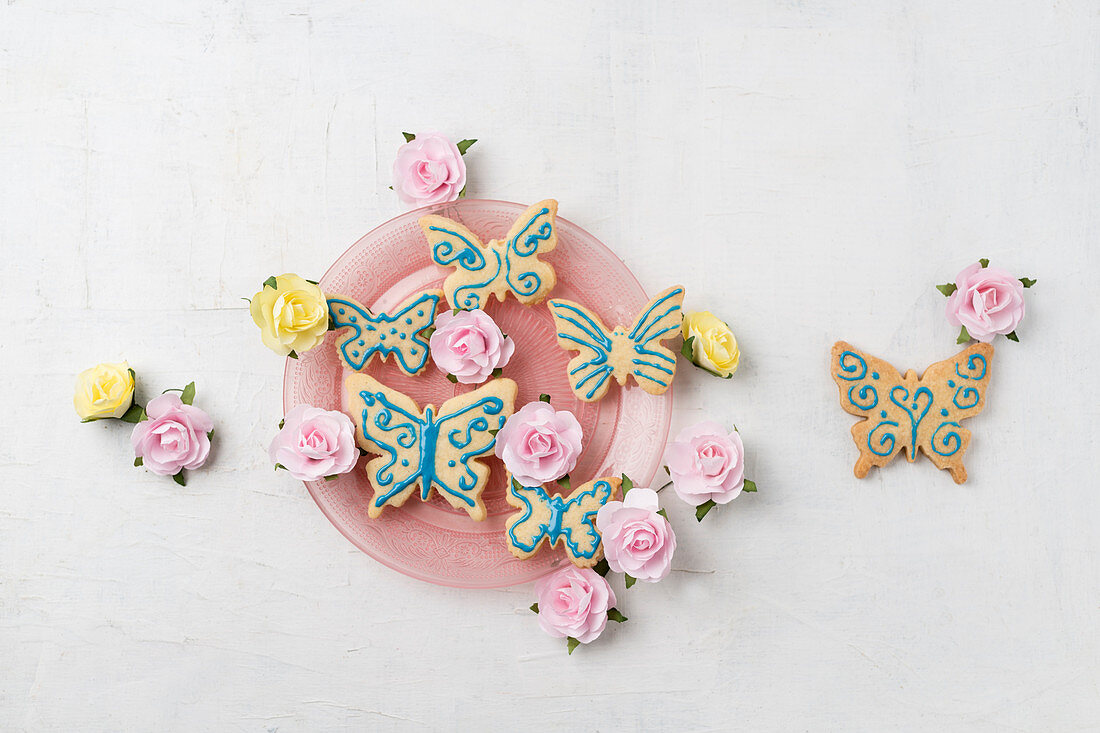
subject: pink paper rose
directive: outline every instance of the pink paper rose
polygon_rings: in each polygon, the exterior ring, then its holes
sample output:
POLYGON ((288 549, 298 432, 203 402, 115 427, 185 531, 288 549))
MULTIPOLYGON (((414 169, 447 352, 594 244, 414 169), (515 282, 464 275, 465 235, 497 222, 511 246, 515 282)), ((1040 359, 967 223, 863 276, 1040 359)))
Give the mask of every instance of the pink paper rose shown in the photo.
POLYGON ((681 499, 695 507, 711 500, 719 504, 726 504, 742 492, 744 485, 744 451, 741 437, 736 431, 728 432, 718 423, 711 421, 702 421, 681 431, 666 450, 665 461, 676 492, 681 499))
POLYGON ((355 440, 354 425, 346 414, 302 404, 294 407, 286 414, 282 427, 269 447, 269 455, 273 463, 285 467, 294 478, 305 481, 317 480, 328 476, 346 473, 354 467, 359 456, 355 440))
POLYGON ((567 411, 555 411, 550 404, 542 402, 532 402, 525 405, 507 420, 496 436, 495 452, 518 482, 525 486, 538 486, 548 481, 556 480, 572 471, 581 452, 582 440, 582 428, 574 415, 567 411))
POLYGON ((430 336, 430 348, 433 361, 441 372, 454 375, 459 383, 474 384, 485 381, 495 369, 504 367, 512 357, 515 347, 513 340, 505 336, 492 318, 481 309, 455 312, 445 311, 435 318, 436 331, 430 336))
POLYGON ((961 271, 955 281, 957 289, 947 297, 946 314, 948 321, 955 326, 965 327, 970 336, 982 342, 990 342, 998 334, 1005 335, 1014 331, 1025 314, 1024 295, 1024 284, 1004 269, 990 266, 982 267, 981 263, 976 263, 961 271))
POLYGON ((155 474, 164 476, 177 474, 183 469, 197 469, 205 463, 210 449, 209 433, 213 430, 213 422, 207 413, 199 408, 183 403, 178 394, 170 392, 152 399, 145 408, 148 419, 137 423, 132 431, 131 440, 136 456, 142 459, 142 464, 155 474))
POLYGON ((648 488, 634 488, 626 494, 624 501, 610 501, 597 511, 596 525, 601 534, 605 556, 612 571, 625 573, 641 581, 657 582, 665 578, 671 570, 671 562, 676 546, 676 539, 670 523, 659 512, 658 492, 648 488))
POLYGON ((466 165, 456 144, 440 133, 418 133, 415 138, 400 147, 393 165, 393 187, 402 202, 412 207, 457 200, 466 183, 466 165))
POLYGON ((572 637, 585 644, 594 640, 603 632, 608 620, 607 612, 617 604, 615 594, 605 579, 591 569, 566 566, 538 580, 535 585, 538 607, 538 620, 544 631, 555 638, 572 637))

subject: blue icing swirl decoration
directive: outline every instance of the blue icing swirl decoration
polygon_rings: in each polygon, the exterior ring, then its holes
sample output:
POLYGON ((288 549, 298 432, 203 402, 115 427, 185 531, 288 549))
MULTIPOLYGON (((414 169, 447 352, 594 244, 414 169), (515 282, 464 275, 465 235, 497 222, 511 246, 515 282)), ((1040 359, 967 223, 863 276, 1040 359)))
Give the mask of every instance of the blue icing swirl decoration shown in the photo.
POLYGON ((495 379, 473 391, 448 400, 438 410, 429 404, 420 412, 411 399, 366 375, 356 374, 348 377, 345 388, 354 399, 349 400, 351 410, 359 413, 357 435, 363 448, 380 456, 367 463, 368 478, 375 492, 368 506, 368 516, 377 517, 386 505, 402 505, 418 484, 420 499, 427 500, 434 488, 453 506, 466 510, 473 519, 484 519, 486 509, 479 498, 490 470, 474 460, 492 452, 495 445, 495 434, 512 412, 516 393, 516 383, 507 379, 495 379))
POLYGON ((912 369, 903 376, 886 362, 864 354, 844 342, 837 342, 832 349, 832 376, 840 392, 841 404, 847 412, 862 418, 851 430, 860 452, 855 468, 855 476, 863 478, 871 466, 884 466, 904 448, 909 461, 914 461, 918 452, 923 452, 939 467, 949 470, 957 484, 966 481, 966 470, 961 461, 971 436, 959 421, 978 414, 982 409, 993 349, 987 344, 972 345, 952 358, 930 365, 920 378, 912 369), (886 390, 884 401, 879 387, 886 390))

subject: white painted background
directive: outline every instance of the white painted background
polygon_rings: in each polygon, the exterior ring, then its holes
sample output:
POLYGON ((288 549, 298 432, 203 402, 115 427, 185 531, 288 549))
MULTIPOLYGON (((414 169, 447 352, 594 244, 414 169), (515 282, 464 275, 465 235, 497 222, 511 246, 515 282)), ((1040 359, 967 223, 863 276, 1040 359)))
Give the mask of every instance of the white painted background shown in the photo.
POLYGON ((1090 0, 943 2, 748 0, 740 2, 519 3, 153 2, 7 0, 0 8, 0 250, 4 264, 0 465, 0 730, 632 729, 1070 731, 1100 722, 1100 602, 1097 360, 1100 79, 1100 5, 1090 0), (671 578, 620 594, 629 622, 570 657, 535 625, 530 586, 481 593, 412 582, 361 555, 328 524, 300 484, 271 470, 264 452, 280 413, 281 361, 263 349, 242 301, 271 272, 321 273, 355 238, 400 211, 387 176, 403 128, 480 138, 468 157, 471 196, 561 200, 561 212, 612 246, 652 292, 674 281, 689 285, 689 307, 725 314, 743 344, 743 369, 728 383, 685 369, 678 380, 674 430, 705 415, 739 423, 759 488, 697 526, 686 505, 668 504, 681 543, 671 578), (852 478, 855 451, 825 363, 837 337, 917 370, 956 351, 935 285, 980 256, 1037 279, 1018 345, 998 341, 988 408, 976 419, 965 487, 923 460, 852 478), (127 425, 77 423, 70 406, 73 374, 97 361, 126 357, 142 376, 141 399, 194 378, 218 429, 215 459, 184 488, 130 466, 127 425))

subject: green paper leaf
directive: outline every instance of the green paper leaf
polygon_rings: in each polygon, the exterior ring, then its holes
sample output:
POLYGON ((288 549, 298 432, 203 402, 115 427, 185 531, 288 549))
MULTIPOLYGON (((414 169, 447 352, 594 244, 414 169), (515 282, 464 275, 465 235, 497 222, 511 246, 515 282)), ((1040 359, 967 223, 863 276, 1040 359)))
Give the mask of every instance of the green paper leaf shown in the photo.
POLYGON ((987 258, 980 258, 979 262, 982 268, 984 268, 988 267, 990 260, 987 258))
POLYGON ((1013 331, 1005 335, 1007 339, 1018 343, 1019 339, 1015 331, 1013 331))
POLYGON ((683 341, 680 352, 686 359, 690 361, 694 359, 693 346, 694 336, 691 336, 683 341))
POLYGON ((395 188, 391 185, 387 187, 389 188, 388 189, 392 191, 395 188))
POLYGON ((216 430, 212 429, 207 433, 208 440, 212 440, 214 435, 215 431, 216 430))
POLYGON ((128 372, 132 380, 136 380, 136 373, 134 369, 132 368, 128 368, 128 372))
POLYGON ((135 424, 139 422, 144 418, 145 414, 144 408, 140 405, 136 403, 133 403, 120 419, 125 422, 135 424))
POLYGON ((606 576, 610 571, 609 563, 604 557, 592 568, 595 572, 602 576, 606 577, 606 576))
POLYGON ((625 586, 628 589, 632 587, 637 581, 636 578, 628 574, 624 574, 625 586))
POLYGON ((566 492, 571 492, 571 481, 568 473, 557 480, 557 484, 566 492))
POLYGON ((136 457, 133 464, 135 467, 139 467, 143 466, 143 457, 139 456, 137 457, 136 457))
POLYGON ((713 500, 708 500, 708 501, 698 506, 696 510, 696 517, 698 522, 701 522, 706 515, 717 505, 713 500))
POLYGON ((306 279, 306 282, 314 285, 318 285, 319 287, 319 281, 316 280, 306 279))
POLYGON ((415 139, 415 134, 403 131, 402 134, 406 142, 410 142, 415 139))
POLYGON ((327 331, 334 331, 338 329, 336 325, 334 320, 330 317, 328 321, 327 331))
POLYGON ((629 619, 621 613, 617 608, 613 607, 607 611, 607 615, 609 620, 614 621, 618 623, 623 623, 629 619))
POLYGON ((946 283, 946 284, 934 286, 945 296, 949 296, 957 290, 957 285, 954 283, 946 283))
POLYGON ((277 280, 275 276, 271 276, 263 282, 262 287, 269 287, 277 290, 277 280))
POLYGON ((551 402, 551 398, 549 394, 543 393, 539 395, 539 402, 549 403, 551 402))
POLYGON ((459 141, 456 145, 461 155, 465 155, 467 151, 473 144, 477 142, 477 139, 466 139, 459 141))
POLYGON ((430 339, 437 329, 434 325, 429 325, 418 332, 426 339, 430 339))
POLYGON ((742 491, 745 492, 752 493, 757 492, 757 487, 754 481, 746 478, 743 483, 743 487, 742 491))
POLYGON ((453 383, 457 384, 458 381, 456 376, 452 374, 447 374, 446 377, 451 383, 453 383))
POLYGON ((1021 284, 1022 283, 1025 288, 1030 288, 1036 284, 1038 280, 1025 277, 1020 279, 1021 284))
POLYGON ((573 637, 567 637, 567 642, 568 654, 571 655, 576 648, 580 645, 580 641, 573 637))
POLYGON ((285 418, 278 423, 278 427, 280 430, 283 429, 283 428, 285 424, 285 418))
POLYGON ((499 427, 498 429, 491 429, 486 432, 495 438, 499 431, 499 427))
POLYGON ((539 613, 539 604, 536 602, 530 606, 530 610, 535 613, 539 613))
POLYGON ((621 476, 621 486, 624 497, 628 491, 634 488, 634 483, 624 472, 621 476))
POLYGON ((458 195, 458 198, 464 198, 466 195, 467 186, 465 184, 462 189, 460 191, 458 195))
POLYGON ((491 372, 491 376, 494 378, 500 377, 502 375, 503 371, 501 367, 497 367, 491 372))
POLYGON ((285 466, 284 466, 280 463, 276 463, 274 467, 276 471, 280 469, 287 470, 285 466))
POLYGON ((662 467, 664 468, 665 471, 667 473, 665 474, 670 476, 670 470, 667 465, 662 467))
POLYGON ((657 514, 662 516, 663 517, 667 520, 669 520, 668 516, 665 509, 661 508, 656 512, 657 514))
POLYGON ((957 344, 961 344, 966 343, 972 339, 968 332, 965 326, 961 326, 960 333, 957 339, 957 344))
POLYGON ((172 476, 173 480, 180 486, 186 486, 186 480, 184 475, 182 470, 172 476))
POLYGON ((324 477, 325 482, 334 480, 338 478, 338 474, 331 474, 333 475, 328 475, 324 477))
POLYGON ((299 355, 293 350, 292 350, 287 354, 288 358, 297 359, 299 358, 299 355))
POLYGON ((195 382, 191 381, 182 391, 181 400, 184 404, 192 405, 196 394, 196 389, 195 382))

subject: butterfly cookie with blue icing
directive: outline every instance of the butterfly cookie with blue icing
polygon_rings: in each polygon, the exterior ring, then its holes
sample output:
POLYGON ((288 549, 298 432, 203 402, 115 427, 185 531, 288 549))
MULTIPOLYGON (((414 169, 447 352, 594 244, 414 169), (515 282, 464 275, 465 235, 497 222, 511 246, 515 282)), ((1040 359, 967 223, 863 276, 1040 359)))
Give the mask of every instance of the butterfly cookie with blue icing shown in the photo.
POLYGON ((621 488, 621 479, 616 477, 597 478, 579 486, 566 496, 549 492, 543 485, 532 487, 523 486, 510 473, 506 498, 508 503, 520 510, 509 518, 506 525, 506 541, 512 554, 522 560, 534 555, 545 541, 551 547, 562 544, 570 561, 578 567, 592 567, 603 557, 602 537, 595 524, 597 511, 608 502, 617 498, 621 488))
POLYGON ((556 285, 556 274, 552 265, 539 259, 557 246, 557 229, 555 220, 558 203, 549 198, 531 206, 519 216, 504 239, 482 243, 478 236, 460 223, 439 215, 428 215, 420 218, 419 223, 427 239, 433 261, 440 266, 455 268, 454 272, 447 276, 443 286, 448 301, 452 307, 465 310, 484 308, 491 296, 503 301, 509 293, 526 306, 540 303, 556 285))
POLYGON ((674 286, 662 292, 650 301, 631 325, 609 329, 597 315, 580 304, 565 299, 550 299, 549 306, 557 332, 557 343, 564 349, 579 352, 568 364, 567 369, 571 389, 580 400, 589 402, 601 399, 606 394, 612 377, 622 386, 630 376, 649 394, 663 394, 672 383, 676 368, 676 354, 661 345, 663 341, 674 337, 679 333, 683 318, 682 306, 685 290, 680 286, 674 286))
POLYGON ((916 461, 917 452, 923 452, 938 468, 948 470, 956 484, 964 483, 968 476, 962 460, 971 440, 971 432, 960 425, 960 421, 978 415, 983 409, 990 376, 993 346, 983 343, 974 344, 949 359, 931 364, 919 378, 913 369, 903 375, 886 361, 871 356, 842 341, 833 345, 830 363, 831 374, 838 387, 841 406, 846 412, 864 418, 852 427, 851 432, 860 454, 854 468, 855 476, 863 478, 872 466, 884 467, 904 448, 908 462, 916 461))
POLYGON ((411 297, 392 312, 374 314, 355 300, 337 295, 329 296, 327 301, 331 325, 338 330, 345 330, 337 349, 342 362, 354 371, 362 370, 376 354, 384 361, 392 354, 401 370, 410 375, 418 374, 427 364, 429 353, 428 337, 421 333, 433 325, 437 308, 444 294, 437 289, 424 291, 411 297))
POLYGON ((365 465, 373 495, 368 506, 368 515, 374 519, 388 506, 401 506, 415 493, 425 502, 434 490, 455 508, 466 511, 473 520, 483 520, 487 513, 481 497, 490 474, 490 468, 478 459, 493 453, 496 433, 513 412, 517 391, 517 383, 507 378, 494 379, 477 389, 445 401, 439 409, 429 404, 422 410, 412 398, 383 384, 367 374, 350 374, 345 381, 345 401, 356 427, 357 442, 364 450, 377 456, 365 465))

